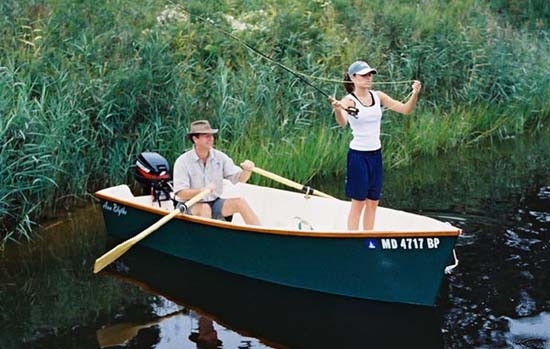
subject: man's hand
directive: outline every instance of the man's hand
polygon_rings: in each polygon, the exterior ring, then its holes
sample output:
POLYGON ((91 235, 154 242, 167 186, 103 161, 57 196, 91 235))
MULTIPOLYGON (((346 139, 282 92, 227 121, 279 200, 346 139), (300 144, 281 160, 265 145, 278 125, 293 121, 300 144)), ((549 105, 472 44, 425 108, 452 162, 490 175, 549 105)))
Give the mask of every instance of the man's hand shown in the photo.
POLYGON ((255 164, 252 161, 248 160, 244 160, 240 165, 243 170, 249 172, 253 172, 251 171, 255 168, 255 164))
POLYGON ((205 188, 205 189, 209 189, 211 193, 215 191, 216 187, 217 186, 213 183, 209 183, 205 188))

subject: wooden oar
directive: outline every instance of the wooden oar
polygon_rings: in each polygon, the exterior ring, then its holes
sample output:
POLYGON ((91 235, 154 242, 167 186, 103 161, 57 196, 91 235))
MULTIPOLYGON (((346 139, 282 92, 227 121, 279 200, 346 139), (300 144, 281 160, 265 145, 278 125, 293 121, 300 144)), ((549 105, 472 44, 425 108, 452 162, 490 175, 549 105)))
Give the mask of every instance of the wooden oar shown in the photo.
MULTIPOLYGON (((96 259, 93 272, 96 273, 100 271, 119 257, 132 247, 134 245, 155 231, 174 217, 183 211, 179 207, 155 223, 151 226, 135 236, 121 243, 97 259, 96 259)), ((184 208, 188 208, 190 207, 212 191, 210 189, 206 189, 185 202, 184 208)))
POLYGON ((335 198, 329 195, 314 189, 308 186, 303 185, 270 172, 257 167, 255 167, 252 171, 263 176, 271 179, 288 186, 299 190, 309 195, 316 195, 322 197, 328 198, 335 199, 335 198))

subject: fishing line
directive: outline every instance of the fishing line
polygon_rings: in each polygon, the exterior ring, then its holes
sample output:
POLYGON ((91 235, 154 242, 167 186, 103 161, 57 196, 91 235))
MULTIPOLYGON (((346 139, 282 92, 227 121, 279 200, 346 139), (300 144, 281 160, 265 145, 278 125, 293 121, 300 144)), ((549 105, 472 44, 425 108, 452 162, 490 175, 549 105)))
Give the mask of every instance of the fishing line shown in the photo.
MULTIPOLYGON (((352 82, 339 80, 317 77, 300 72, 294 70, 273 59, 236 36, 217 25, 212 19, 203 17, 194 13, 179 5, 179 8, 190 15, 195 17, 201 21, 210 25, 215 29, 231 38, 255 53, 270 62, 290 73, 307 85, 311 87, 327 98, 329 99, 334 98, 310 82, 305 77, 322 81, 337 83, 348 84, 352 82)), ((347 113, 357 119, 358 110, 355 106, 351 106, 345 109, 347 113)), ((373 82, 373 84, 401 84, 413 82, 413 80, 403 80, 405 81, 387 82, 373 82)), ((390 107, 385 109, 391 109, 390 107)))
MULTIPOLYGON (((296 77, 301 81, 314 89, 320 93, 328 99, 334 98, 326 93, 318 87, 313 84, 306 79, 299 73, 287 67, 281 63, 274 60, 270 57, 231 33, 221 28, 213 21, 211 19, 202 17, 191 12, 183 7, 180 8, 189 14, 189 15, 194 16, 203 22, 209 24, 217 30, 230 37, 270 62, 275 64, 286 71, 290 73, 296 77)), ((358 109, 354 107, 349 107, 345 109, 349 114, 357 119, 358 109)))
POLYGON ((281 68, 292 74, 298 78, 303 82, 309 86, 313 88, 324 96, 330 99, 330 96, 319 88, 311 83, 303 77, 297 72, 287 67, 281 63, 274 60, 254 47, 245 42, 241 39, 229 32, 219 27, 213 20, 199 16, 182 7, 181 7, 183 11, 197 18, 203 22, 209 24, 219 31, 237 41, 249 49, 262 57, 267 60, 277 65, 281 68))
MULTIPOLYGON (((393 111, 393 108, 398 105, 398 103, 394 103, 393 105, 386 107, 387 106, 383 106, 383 111, 387 111, 388 110, 393 111)), ((409 99, 412 96, 413 92, 412 90, 408 95, 401 100, 401 103, 404 103, 404 101, 409 99)))
MULTIPOLYGON (((311 79, 328 82, 344 84, 348 84, 352 82, 349 81, 341 80, 327 78, 312 76, 314 75, 309 75, 305 73, 299 72, 296 71, 296 74, 301 74, 299 75, 305 76, 311 79)), ((402 84, 414 82, 414 80, 401 80, 403 81, 383 82, 377 82, 373 81, 372 84, 375 85, 383 85, 388 84, 386 85, 397 84, 402 84)))

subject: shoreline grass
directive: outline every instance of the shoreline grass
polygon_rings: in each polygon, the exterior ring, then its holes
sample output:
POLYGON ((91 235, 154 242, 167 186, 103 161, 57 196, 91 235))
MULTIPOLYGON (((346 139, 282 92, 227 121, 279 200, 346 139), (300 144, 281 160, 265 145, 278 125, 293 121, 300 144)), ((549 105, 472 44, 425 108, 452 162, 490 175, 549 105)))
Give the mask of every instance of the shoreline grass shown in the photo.
MULTIPOLYGON (((313 89, 187 13, 174 2, 111 0, 103 2, 64 0, 21 1, 7 0, 0 5, 0 174, 0 241, 30 239, 35 223, 59 210, 75 205, 99 188, 132 180, 128 170, 141 151, 158 151, 171 162, 190 145, 182 139, 190 120, 205 118, 221 131, 216 145, 238 161, 248 158, 265 168, 302 183, 314 177, 341 175, 345 170, 345 155, 351 131, 336 127, 329 103, 313 89)), ((511 22, 488 6, 469 1, 454 3, 432 0, 419 4, 375 2, 357 2, 355 9, 338 0, 323 2, 284 1, 185 2, 186 8, 206 16, 283 64, 310 75, 339 79, 349 62, 364 58, 379 71, 375 81, 422 80, 424 88, 416 111, 408 117, 385 112, 382 133, 385 167, 407 166, 415 156, 448 151, 461 146, 471 146, 491 137, 506 137, 529 130, 547 128, 550 117, 550 78, 545 63, 550 57, 549 19, 529 12, 525 23, 511 22), (365 11, 373 5, 378 11, 365 11)), ((409 93, 408 85, 379 85, 381 89, 400 100, 409 93)), ((312 80, 321 89, 340 98, 345 93, 340 85, 312 80)))

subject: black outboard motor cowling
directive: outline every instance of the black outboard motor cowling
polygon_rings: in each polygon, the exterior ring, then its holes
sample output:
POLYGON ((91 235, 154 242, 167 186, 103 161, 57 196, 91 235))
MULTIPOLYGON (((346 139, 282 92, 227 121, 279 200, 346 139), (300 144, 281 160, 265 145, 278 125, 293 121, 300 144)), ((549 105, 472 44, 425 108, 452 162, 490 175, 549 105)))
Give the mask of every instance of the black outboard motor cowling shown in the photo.
POLYGON ((139 156, 136 162, 135 173, 136 180, 143 185, 144 192, 152 195, 154 201, 158 202, 160 207, 161 201, 172 200, 170 193, 172 192, 170 169, 168 161, 158 153, 152 152, 142 152, 139 156))

